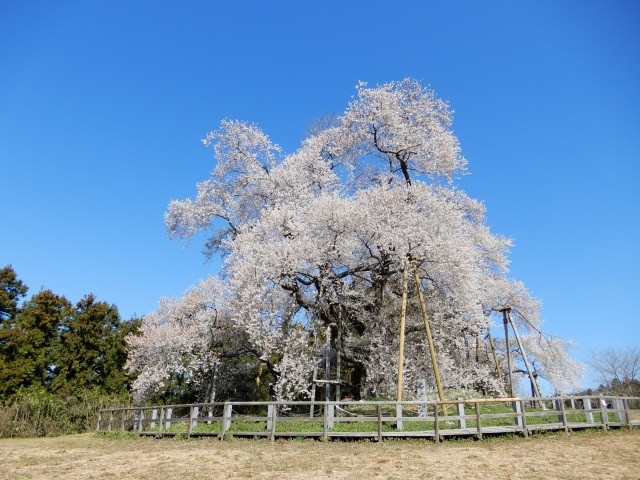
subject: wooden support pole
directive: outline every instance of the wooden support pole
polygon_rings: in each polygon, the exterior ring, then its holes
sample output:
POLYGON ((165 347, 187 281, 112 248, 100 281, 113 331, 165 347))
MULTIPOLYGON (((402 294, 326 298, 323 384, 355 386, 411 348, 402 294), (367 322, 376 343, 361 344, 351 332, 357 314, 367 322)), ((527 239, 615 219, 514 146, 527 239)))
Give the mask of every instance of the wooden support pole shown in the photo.
POLYGON ((599 399, 600 417, 602 427, 603 431, 608 429, 608 414, 606 408, 606 400, 600 394, 599 399))
POLYGON ((168 431, 171 427, 171 421, 173 410, 173 408, 167 408, 166 411, 165 425, 165 429, 168 431))
MULTIPOLYGON (((337 382, 335 388, 335 397, 337 403, 341 400, 341 363, 342 341, 342 328, 343 324, 342 319, 342 307, 340 304, 338 307, 339 309, 337 326, 336 341, 336 378, 337 382)), ((336 408, 336 416, 339 416, 339 412, 336 408)))
POLYGON ((226 432, 230 429, 231 425, 231 420, 233 409, 233 405, 226 402, 224 403, 222 421, 221 423, 220 440, 224 440, 226 432))
POLYGON ((565 433, 568 433, 569 429, 568 426, 564 400, 563 398, 559 398, 556 402, 556 407, 558 411, 559 409, 560 414, 559 415, 559 419, 563 426, 565 433))
POLYGON ((158 415, 158 410, 153 408, 151 418, 150 429, 153 430, 155 429, 156 424, 155 420, 157 419, 158 415))
POLYGON ((520 400, 519 402, 521 414, 521 426, 523 435, 525 438, 529 435, 526 419, 525 403, 524 400, 520 400))
POLYGON ((514 323, 510 315, 510 309, 504 311, 509 323, 510 323, 512 328, 526 368, 530 379, 532 387, 534 390, 534 394, 537 398, 541 397, 538 386, 529 363, 519 335, 514 323))
MULTIPOLYGON (((467 427, 465 415, 466 415, 465 410, 465 404, 459 402, 458 404, 457 402, 458 416, 460 417, 459 422, 459 428, 462 429, 466 429, 467 427)), ((463 400, 460 398, 458 398, 458 400, 463 400)))
POLYGON ((591 399, 587 398, 583 398, 583 408, 585 411, 585 419, 588 424, 593 424, 594 420, 592 408, 591 399))
POLYGON ((507 359, 508 369, 509 391, 509 396, 513 397, 514 393, 513 386, 513 381, 512 372, 513 368, 512 366, 510 350, 509 343, 509 333, 508 326, 509 328, 509 323, 507 315, 507 311, 510 310, 510 307, 503 307, 503 309, 497 311, 502 311, 503 315, 503 320, 505 335, 505 344, 507 359))
POLYGON ((327 441, 328 439, 329 418, 328 417, 328 402, 324 402, 323 415, 323 436, 322 434, 323 441, 327 441))
POLYGON ((403 270, 402 296, 399 341, 398 367, 397 382, 397 392, 396 399, 398 402, 402 401, 403 379, 404 348, 406 317, 408 289, 408 262, 405 260, 403 270))
MULTIPOLYGON (((314 410, 316 391, 317 369, 318 371, 317 365, 318 363, 317 358, 314 357, 314 365, 312 373, 312 379, 311 394, 310 398, 311 400, 309 416, 312 419, 314 415, 314 410)), ((314 349, 314 354, 318 350, 314 349)))
POLYGON ((100 432, 100 426, 102 418, 102 413, 100 410, 98 413, 97 425, 96 428, 96 432, 100 432))
POLYGON ((335 404, 328 404, 328 428, 332 431, 335 425, 335 413, 337 409, 335 404))
POLYGON ((269 438, 272 443, 275 439, 276 424, 277 414, 277 409, 275 404, 269 404, 268 407, 268 418, 267 427, 269 431, 269 438))
POLYGON ((190 413, 190 424, 191 432, 192 430, 197 428, 197 424, 199 415, 200 414, 200 410, 198 406, 193 406, 190 413))
POLYGON ((496 375, 500 381, 502 386, 504 386, 504 382, 503 375, 501 371, 496 349, 492 334, 491 333, 490 328, 487 328, 488 337, 491 349, 495 367, 496 375))
POLYGON ((627 426, 631 426, 631 418, 628 400, 629 399, 625 398, 622 400, 623 404, 625 423, 627 426))
POLYGON ((477 434, 476 434, 478 439, 481 440, 482 438, 482 433, 481 418, 480 407, 479 403, 475 403, 476 424, 477 434))
POLYGON ((142 409, 141 408, 140 412, 138 428, 138 433, 140 434, 143 432, 144 428, 143 428, 145 417, 144 410, 142 409))
POLYGON ((521 403, 517 400, 512 402, 512 409, 515 414, 514 419, 513 417, 514 423, 517 427, 522 428, 522 420, 521 403))
POLYGON ((189 419, 187 433, 186 437, 189 439, 191 435, 194 424, 194 408, 196 412, 198 408, 199 407, 194 407, 192 404, 189 409, 189 419))
POLYGON ((162 406, 162 408, 160 408, 159 427, 159 430, 158 435, 161 435, 164 427, 164 420, 165 410, 162 406))
POLYGON ((330 401, 330 366, 331 332, 331 325, 328 325, 326 331, 326 335, 325 358, 325 381, 326 379, 325 388, 325 401, 328 402, 330 401))
POLYGON ((619 398, 616 398, 612 400, 612 401, 615 411, 616 416, 619 422, 624 422, 625 417, 624 410, 624 405, 623 400, 619 398))
MULTIPOLYGON (((420 307, 424 323, 425 331, 429 348, 430 355, 432 362, 437 389, 440 401, 444 401, 445 400, 436 354, 430 327, 426 305, 422 291, 418 270, 416 264, 412 262, 413 266, 414 276, 419 299, 420 307)), ((446 417, 447 412, 445 405, 443 412, 446 417)))

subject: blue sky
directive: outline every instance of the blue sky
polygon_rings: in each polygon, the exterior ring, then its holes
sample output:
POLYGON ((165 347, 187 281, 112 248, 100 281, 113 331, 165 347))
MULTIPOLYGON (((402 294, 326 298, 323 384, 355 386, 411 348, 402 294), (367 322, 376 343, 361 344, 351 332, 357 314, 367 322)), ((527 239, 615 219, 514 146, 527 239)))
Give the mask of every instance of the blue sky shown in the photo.
POLYGON ((216 263, 205 264, 199 240, 187 244, 166 239, 162 213, 171 199, 191 196, 213 166, 211 154, 199 141, 225 117, 256 122, 288 152, 296 148, 310 122, 324 113, 341 113, 361 80, 374 85, 411 76, 429 85, 456 110, 454 124, 471 172, 458 182, 471 196, 485 201, 490 228, 515 240, 510 271, 543 301, 547 332, 576 340, 578 360, 595 348, 639 343, 640 235, 640 4, 632 1, 439 2, 370 0, 366 1, 200 2, 63 2, 0 2, 0 267, 10 263, 35 294, 43 285, 75 302, 89 292, 118 306, 124 318, 152 310, 161 296, 176 296, 197 280, 219 270, 216 263))

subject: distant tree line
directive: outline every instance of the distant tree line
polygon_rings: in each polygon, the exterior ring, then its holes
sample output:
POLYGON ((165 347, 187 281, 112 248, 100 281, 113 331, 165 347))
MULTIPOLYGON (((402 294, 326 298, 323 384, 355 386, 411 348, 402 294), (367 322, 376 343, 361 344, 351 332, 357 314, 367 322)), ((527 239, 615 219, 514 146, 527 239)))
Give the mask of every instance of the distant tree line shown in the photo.
MULTIPOLYGON (((109 400, 120 403, 128 397, 132 378, 124 369, 127 356, 125 337, 137 331, 140 323, 138 319, 123 322, 115 305, 99 300, 91 293, 74 304, 63 296, 44 288, 27 299, 28 286, 20 279, 10 264, 0 269, 0 404, 5 414, 0 420, 0 436, 8 435, 2 428, 21 419, 33 428, 33 418, 56 414, 55 422, 60 424, 60 415, 69 413, 72 405, 88 422, 94 408, 109 400), (83 405, 89 407, 90 412, 83 412, 83 405)), ((34 434, 46 434, 52 426, 43 424, 42 428, 26 430, 34 434)), ((65 424, 65 431, 81 429, 71 418, 65 424)), ((20 428, 13 424, 13 430, 20 428)))

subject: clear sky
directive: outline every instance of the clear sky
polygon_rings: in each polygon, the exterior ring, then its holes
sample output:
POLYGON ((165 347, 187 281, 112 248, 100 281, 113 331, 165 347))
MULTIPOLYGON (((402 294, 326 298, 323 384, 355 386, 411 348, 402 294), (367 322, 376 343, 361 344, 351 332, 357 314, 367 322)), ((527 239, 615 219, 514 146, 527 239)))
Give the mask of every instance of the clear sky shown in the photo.
POLYGON ((212 154, 199 141, 225 117, 255 122, 288 152, 296 149, 309 123, 324 113, 342 113, 360 79, 372 85, 413 77, 432 87, 456 111, 454 126, 471 172, 458 182, 471 196, 485 201, 490 228, 515 240, 510 271, 543 301, 547 332, 576 340, 578 360, 595 348, 639 343, 640 325, 637 303, 640 298, 640 3, 633 1, 366 1, 190 2, 140 1, 47 2, 3 0, 0 5, 0 267, 11 263, 32 294, 45 286, 75 302, 90 292, 118 306, 124 319, 151 311, 161 296, 177 296, 195 281, 219 270, 219 263, 205 263, 199 239, 187 244, 166 239, 162 216, 171 198, 188 198, 213 167, 212 154))

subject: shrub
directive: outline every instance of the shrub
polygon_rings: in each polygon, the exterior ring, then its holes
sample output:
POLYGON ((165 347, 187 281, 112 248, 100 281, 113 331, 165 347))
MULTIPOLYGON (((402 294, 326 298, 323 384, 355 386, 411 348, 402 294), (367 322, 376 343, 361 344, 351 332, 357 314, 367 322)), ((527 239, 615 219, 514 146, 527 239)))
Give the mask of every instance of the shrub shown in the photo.
POLYGON ((130 403, 128 395, 108 395, 96 390, 86 392, 78 396, 58 395, 47 392, 43 387, 33 386, 19 391, 8 399, 0 408, 0 438, 15 437, 28 437, 53 436, 86 432, 94 430, 98 409, 103 408, 120 406, 130 403))

